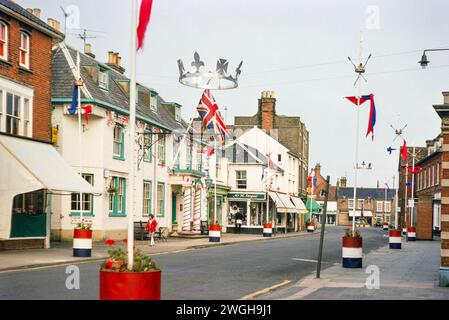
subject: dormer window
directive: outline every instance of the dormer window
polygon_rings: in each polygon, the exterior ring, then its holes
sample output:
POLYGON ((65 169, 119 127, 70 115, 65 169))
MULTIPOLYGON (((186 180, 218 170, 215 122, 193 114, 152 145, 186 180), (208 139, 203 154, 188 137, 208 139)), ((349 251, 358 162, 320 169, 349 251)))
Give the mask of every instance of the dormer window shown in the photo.
POLYGON ((98 73, 98 86, 103 89, 106 90, 108 90, 108 70, 100 67, 98 73))
POLYGON ((175 107, 175 119, 177 122, 181 122, 181 111, 180 107, 175 107))
POLYGON ((157 95, 155 94, 151 94, 150 99, 150 107, 152 111, 157 112, 157 95))
POLYGON ((4 60, 7 60, 8 58, 8 28, 6 24, 2 22, 0 22, 0 58, 4 60))
POLYGON ((27 33, 23 32, 20 32, 20 38, 19 59, 19 65, 22 67, 29 69, 30 59, 30 37, 27 33))

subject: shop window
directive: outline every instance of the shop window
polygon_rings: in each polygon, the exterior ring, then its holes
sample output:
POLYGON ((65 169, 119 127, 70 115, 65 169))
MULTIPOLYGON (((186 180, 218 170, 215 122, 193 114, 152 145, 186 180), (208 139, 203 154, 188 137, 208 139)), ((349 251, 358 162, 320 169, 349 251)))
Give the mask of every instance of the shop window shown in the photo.
POLYGON ((45 212, 45 203, 44 199, 45 197, 45 193, 44 190, 37 191, 18 195, 14 197, 13 202, 13 214, 25 214, 34 215, 41 214, 45 212))

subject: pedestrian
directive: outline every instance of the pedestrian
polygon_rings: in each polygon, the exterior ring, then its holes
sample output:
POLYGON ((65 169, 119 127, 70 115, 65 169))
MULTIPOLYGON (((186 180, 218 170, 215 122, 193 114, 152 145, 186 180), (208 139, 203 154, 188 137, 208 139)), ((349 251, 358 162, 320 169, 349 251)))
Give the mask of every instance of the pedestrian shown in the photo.
POLYGON ((237 211, 235 215, 235 229, 236 233, 241 233, 241 227, 243 218, 244 218, 240 211, 240 210, 237 206, 237 211))
POLYGON ((149 231, 150 242, 150 246, 154 246, 154 234, 156 231, 157 223, 155 219, 153 214, 150 214, 149 219, 145 227, 146 230, 149 231))

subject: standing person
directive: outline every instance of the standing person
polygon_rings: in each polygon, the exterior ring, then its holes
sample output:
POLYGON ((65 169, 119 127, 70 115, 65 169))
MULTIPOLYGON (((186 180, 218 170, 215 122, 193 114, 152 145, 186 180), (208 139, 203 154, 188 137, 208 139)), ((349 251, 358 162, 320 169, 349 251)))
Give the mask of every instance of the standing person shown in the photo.
POLYGON ((241 213, 239 208, 237 208, 237 213, 235 215, 235 227, 236 233, 240 233, 241 231, 241 227, 243 218, 244 218, 242 214, 241 213))
POLYGON ((150 240, 150 246, 154 246, 154 234, 156 230, 157 224, 153 214, 150 214, 149 219, 146 225, 146 230, 150 231, 149 232, 150 240))

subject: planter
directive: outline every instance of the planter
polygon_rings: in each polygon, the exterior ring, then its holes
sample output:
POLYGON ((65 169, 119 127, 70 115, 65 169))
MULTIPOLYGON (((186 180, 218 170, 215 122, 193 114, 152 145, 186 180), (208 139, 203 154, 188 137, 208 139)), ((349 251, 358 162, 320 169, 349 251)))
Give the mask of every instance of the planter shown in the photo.
POLYGON ((388 223, 384 223, 383 225, 383 229, 384 231, 388 231, 389 230, 389 226, 388 223))
POLYGON ((221 227, 222 226, 218 225, 211 224, 209 228, 209 242, 220 242, 221 232, 221 227))
POLYGON ((314 223, 310 222, 308 223, 307 224, 307 232, 314 232, 315 228, 315 227, 314 223))
POLYGON ((401 243, 402 239, 401 232, 400 230, 390 230, 389 233, 389 248, 392 249, 401 249, 401 243))
POLYGON ((362 268, 362 256, 363 252, 362 248, 363 244, 363 241, 361 237, 342 237, 342 266, 345 268, 362 268))
POLYGON ((161 270, 154 270, 156 271, 144 272, 124 272, 100 271, 100 300, 161 300, 161 270))
POLYGON ((414 227, 409 227, 407 230, 408 241, 416 241, 416 228, 414 227))
POLYGON ((74 229, 73 244, 73 256, 76 257, 91 257, 92 249, 92 230, 86 230, 74 229))
POLYGON ((270 223, 265 223, 267 224, 263 224, 263 237, 272 237, 272 224, 270 223))

